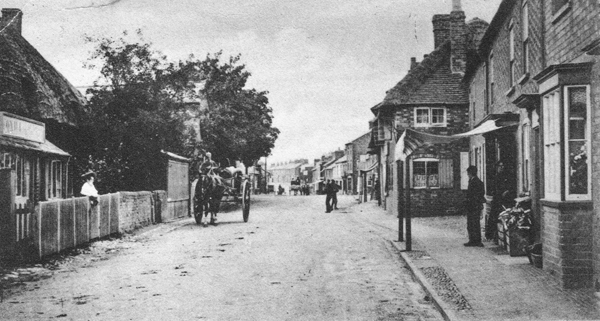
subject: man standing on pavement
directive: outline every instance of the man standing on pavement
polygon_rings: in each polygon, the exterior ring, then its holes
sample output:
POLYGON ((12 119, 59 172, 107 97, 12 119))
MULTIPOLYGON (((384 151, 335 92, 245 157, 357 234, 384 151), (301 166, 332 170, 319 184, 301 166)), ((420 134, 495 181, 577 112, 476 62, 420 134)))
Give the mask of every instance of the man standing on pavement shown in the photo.
POLYGON ((483 207, 482 205, 485 201, 484 195, 485 191, 484 184, 477 176, 477 168, 474 166, 469 166, 467 169, 469 180, 465 203, 465 207, 467 218, 467 226, 469 241, 463 245, 466 246, 473 246, 482 247, 484 246, 481 241, 481 236, 480 215, 483 207))
POLYGON ((326 213, 330 213, 332 211, 333 203, 332 205, 333 193, 333 187, 331 181, 332 180, 327 180, 324 190, 324 191, 326 195, 326 213))

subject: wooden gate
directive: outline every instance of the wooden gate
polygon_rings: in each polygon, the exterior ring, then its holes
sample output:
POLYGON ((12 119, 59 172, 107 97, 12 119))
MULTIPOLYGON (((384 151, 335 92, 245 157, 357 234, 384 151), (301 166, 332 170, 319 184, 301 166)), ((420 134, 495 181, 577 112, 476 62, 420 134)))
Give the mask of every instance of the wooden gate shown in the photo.
POLYGON ((9 169, 0 169, 0 252, 13 250, 20 244, 25 242, 32 237, 33 221, 33 210, 30 203, 15 205, 16 171, 9 169))
POLYGON ((189 169, 189 160, 171 153, 167 153, 167 203, 168 213, 161 218, 166 221, 187 216, 190 214, 190 192, 189 169))

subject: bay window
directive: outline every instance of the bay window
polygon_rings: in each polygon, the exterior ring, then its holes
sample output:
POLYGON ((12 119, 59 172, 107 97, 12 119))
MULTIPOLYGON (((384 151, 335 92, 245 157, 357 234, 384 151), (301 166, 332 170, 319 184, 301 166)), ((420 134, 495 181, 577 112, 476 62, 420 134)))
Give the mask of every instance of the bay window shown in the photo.
POLYGON ((568 86, 564 88, 565 102, 565 147, 566 195, 567 199, 587 199, 590 197, 591 183, 589 154, 590 156, 590 120, 589 95, 587 86, 568 86))
POLYGON ((546 94, 543 98, 544 150, 544 184, 545 198, 552 200, 562 200, 562 192, 564 186, 564 200, 591 200, 590 136, 590 107, 589 86, 565 86, 546 94), (564 125, 564 131, 561 130, 561 125, 564 125), (561 177, 564 172, 564 181, 561 177), (561 146, 561 141, 565 142, 561 146))

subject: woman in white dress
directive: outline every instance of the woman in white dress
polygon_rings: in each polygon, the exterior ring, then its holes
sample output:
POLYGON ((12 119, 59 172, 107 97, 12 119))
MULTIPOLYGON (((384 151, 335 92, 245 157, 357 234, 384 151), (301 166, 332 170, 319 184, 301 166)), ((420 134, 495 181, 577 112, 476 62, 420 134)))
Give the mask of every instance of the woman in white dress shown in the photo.
POLYGON ((85 179, 85 183, 82 186, 80 194, 84 196, 88 196, 90 200, 90 202, 94 207, 98 202, 98 197, 99 195, 97 190, 94 185, 95 175, 94 171, 90 171, 86 173, 81 176, 85 179))

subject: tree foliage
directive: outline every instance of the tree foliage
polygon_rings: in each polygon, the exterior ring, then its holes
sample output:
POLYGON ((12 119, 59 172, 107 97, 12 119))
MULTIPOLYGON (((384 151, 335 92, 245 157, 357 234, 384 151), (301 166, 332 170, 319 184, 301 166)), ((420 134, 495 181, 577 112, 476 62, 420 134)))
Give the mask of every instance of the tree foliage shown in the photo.
POLYGON ((100 191, 105 192, 131 190, 149 190, 164 188, 161 175, 165 171, 162 150, 198 159, 197 150, 211 151, 215 159, 226 165, 228 161, 240 160, 248 166, 261 157, 269 154, 280 131, 272 127, 272 110, 268 104, 267 92, 244 88, 250 74, 240 62, 240 56, 232 57, 226 62, 222 62, 220 52, 200 60, 191 56, 185 61, 169 62, 167 57, 154 50, 151 43, 145 42, 139 30, 136 41, 125 40, 127 33, 118 39, 106 38, 97 39, 87 38, 95 47, 86 66, 99 70, 101 76, 87 92, 91 111, 85 122, 85 148, 75 156, 77 171, 92 169, 98 172, 100 191), (198 141, 192 122, 199 122, 202 134, 202 141, 198 141), (202 104, 190 103, 205 98, 209 107, 204 109, 202 104))
POLYGON ((246 167, 253 165, 260 157, 269 155, 279 134, 279 130, 272 126, 272 112, 267 96, 268 92, 251 89, 246 89, 246 83, 251 74, 245 69, 245 65, 239 64, 240 56, 232 57, 225 63, 221 62, 221 52, 214 55, 209 55, 201 63, 199 68, 206 78, 206 82, 202 91, 208 102, 208 108, 204 111, 201 123, 201 127, 203 140, 202 144, 203 148, 213 153, 215 159, 223 164, 235 160, 241 160, 246 167))

